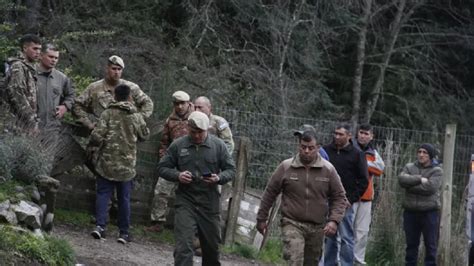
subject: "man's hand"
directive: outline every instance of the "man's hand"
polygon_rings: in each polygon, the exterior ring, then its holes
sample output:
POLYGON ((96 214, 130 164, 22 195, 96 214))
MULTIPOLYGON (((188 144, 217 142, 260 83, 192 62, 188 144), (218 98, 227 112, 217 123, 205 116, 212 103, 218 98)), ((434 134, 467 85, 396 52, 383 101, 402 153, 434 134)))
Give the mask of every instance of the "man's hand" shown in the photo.
POLYGON ((64 115, 67 111, 67 109, 65 105, 58 105, 60 106, 56 106, 55 110, 56 110, 55 116, 60 119, 63 118, 64 115))
POLYGON ((203 176, 202 179, 203 181, 210 184, 217 183, 220 179, 220 177, 219 176, 215 174, 210 174, 212 175, 207 177, 203 176))
POLYGON ((329 221, 324 228, 323 231, 326 236, 332 236, 336 234, 337 230, 337 223, 333 221, 329 221))
POLYGON ((428 183, 428 179, 424 177, 421 177, 421 183, 423 184, 427 184, 428 183))
POLYGON ((178 177, 178 181, 181 183, 186 184, 188 184, 192 182, 192 176, 191 172, 190 172, 186 170, 187 171, 180 172, 178 177))
POLYGON ((267 224, 265 221, 258 221, 256 226, 258 233, 259 231, 262 235, 266 235, 265 234, 267 230, 268 225, 267 224))

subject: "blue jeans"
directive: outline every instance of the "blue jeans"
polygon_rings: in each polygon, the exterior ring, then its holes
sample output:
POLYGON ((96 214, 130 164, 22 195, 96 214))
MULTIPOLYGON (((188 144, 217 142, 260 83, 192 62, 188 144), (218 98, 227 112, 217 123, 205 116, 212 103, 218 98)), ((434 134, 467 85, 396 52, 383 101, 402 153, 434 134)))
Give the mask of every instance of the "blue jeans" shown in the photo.
POLYGON ((107 216, 108 204, 112 196, 114 190, 117 189, 118 211, 118 226, 121 234, 128 234, 129 227, 130 223, 130 195, 132 188, 132 180, 123 182, 113 181, 100 177, 97 177, 96 182, 96 225, 100 226, 103 228, 105 228, 107 221, 107 216))
POLYGON ((421 233, 423 236, 425 247, 425 265, 436 265, 437 249, 437 245, 440 215, 438 210, 432 211, 411 211, 405 210, 403 214, 404 221, 403 222, 403 227, 405 232, 406 242, 406 250, 405 265, 410 266, 416 266, 417 264, 419 246, 421 233))
POLYGON ((330 237, 326 237, 325 243, 324 260, 324 266, 333 266, 337 265, 338 252, 340 259, 340 266, 352 266, 354 263, 354 254, 353 250, 354 246, 353 218, 354 213, 352 208, 346 209, 344 218, 338 226, 337 233, 335 236, 330 237), (340 253, 338 249, 338 243, 337 239, 338 235, 341 239, 340 249, 340 253))

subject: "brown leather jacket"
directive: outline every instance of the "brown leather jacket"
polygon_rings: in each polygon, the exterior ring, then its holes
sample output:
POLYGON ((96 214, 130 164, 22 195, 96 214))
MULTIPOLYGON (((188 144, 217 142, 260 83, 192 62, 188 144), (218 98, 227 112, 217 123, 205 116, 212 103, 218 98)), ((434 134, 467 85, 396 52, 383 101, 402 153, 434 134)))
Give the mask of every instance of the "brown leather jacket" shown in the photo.
POLYGON ((277 196, 282 192, 281 212, 283 216, 301 222, 306 222, 318 224, 324 224, 328 221, 334 221, 339 224, 343 217, 346 209, 349 205, 341 180, 332 164, 320 157, 307 168, 301 162, 298 154, 293 158, 287 159, 281 163, 273 174, 266 188, 261 201, 260 208, 257 214, 257 221, 266 221, 268 218, 269 211, 275 201, 277 196))
POLYGON ((188 134, 188 130, 187 126, 188 124, 187 119, 190 113, 194 111, 194 105, 190 102, 187 112, 182 117, 178 116, 174 110, 167 119, 164 125, 162 133, 162 137, 160 143, 161 143, 159 153, 160 158, 163 157, 167 149, 171 142, 180 137, 188 134))

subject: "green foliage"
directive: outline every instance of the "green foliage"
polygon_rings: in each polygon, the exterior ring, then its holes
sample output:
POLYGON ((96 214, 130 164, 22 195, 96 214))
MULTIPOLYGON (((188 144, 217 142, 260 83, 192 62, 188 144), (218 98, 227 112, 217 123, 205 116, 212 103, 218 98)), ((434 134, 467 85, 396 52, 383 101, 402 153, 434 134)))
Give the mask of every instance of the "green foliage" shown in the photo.
POLYGON ((35 236, 31 233, 27 231, 25 232, 18 232, 7 226, 2 226, 0 229, 0 250, 7 251, 12 254, 48 265, 72 265, 75 260, 75 256, 71 247, 67 241, 48 236, 43 239, 35 236))
POLYGON ((234 245, 230 246, 226 246, 223 248, 223 252, 238 255, 247 258, 252 259, 256 259, 258 255, 258 252, 256 248, 252 246, 246 245, 247 244, 234 243, 234 245))
POLYGON ((262 262, 274 264, 280 264, 284 262, 283 258, 282 257, 282 243, 280 239, 269 239, 266 243, 263 249, 260 251, 258 255, 258 259, 262 261, 262 262))
POLYGON ((6 37, 6 33, 10 32, 12 29, 12 25, 4 23, 0 23, 0 64, 1 62, 0 68, 0 72, 4 74, 4 66, 3 61, 7 60, 8 57, 13 55, 16 47, 14 42, 6 37))
POLYGON ((19 186, 23 187, 27 191, 31 190, 33 185, 27 185, 24 183, 20 181, 12 179, 13 180, 8 180, 2 183, 0 183, 0 202, 2 202, 8 199, 13 202, 17 202, 21 200, 25 198, 19 198, 22 196, 16 192, 15 188, 19 186))
POLYGON ((55 220, 60 223, 72 224, 73 225, 86 228, 91 225, 90 224, 91 218, 89 214, 82 212, 75 211, 63 209, 56 209, 55 212, 55 220))
POLYGON ((0 174, 7 178, 15 178, 23 181, 27 183, 31 183, 37 175, 48 175, 52 167, 53 155, 49 148, 53 148, 41 144, 39 140, 25 136, 9 136, 4 136, 0 145, 0 174))
MULTIPOLYGON (((74 87, 75 91, 75 95, 78 96, 82 94, 90 83, 91 83, 95 80, 92 77, 74 73, 73 68, 69 67, 68 67, 64 69, 64 72, 73 82, 74 87)), ((67 112, 64 117, 63 120, 66 122, 73 122, 74 120, 73 115, 72 117, 71 112, 67 112)))

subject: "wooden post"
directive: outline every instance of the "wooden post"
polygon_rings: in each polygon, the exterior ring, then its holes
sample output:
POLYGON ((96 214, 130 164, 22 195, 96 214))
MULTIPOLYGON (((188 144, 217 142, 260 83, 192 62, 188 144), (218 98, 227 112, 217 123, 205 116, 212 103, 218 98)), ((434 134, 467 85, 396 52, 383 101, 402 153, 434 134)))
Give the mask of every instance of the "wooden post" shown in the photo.
POLYGON ((440 228, 439 251, 438 264, 442 266, 446 266, 450 265, 450 252, 451 230, 451 214, 452 192, 452 185, 453 167, 456 133, 456 124, 449 124, 446 126, 443 158, 443 169, 444 173, 441 194, 442 192, 442 204, 440 224, 440 228))
POLYGON ((240 142, 239 151, 237 161, 237 170, 234 182, 234 188, 233 186, 231 205, 229 209, 226 230, 224 245, 232 245, 234 241, 234 234, 237 223, 240 207, 241 199, 242 199, 245 187, 245 178, 247 174, 248 168, 248 152, 250 148, 250 142, 249 138, 245 137, 241 137, 240 142))

